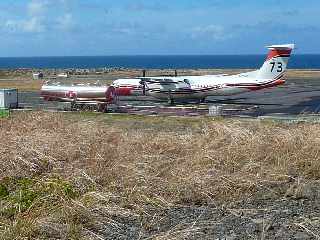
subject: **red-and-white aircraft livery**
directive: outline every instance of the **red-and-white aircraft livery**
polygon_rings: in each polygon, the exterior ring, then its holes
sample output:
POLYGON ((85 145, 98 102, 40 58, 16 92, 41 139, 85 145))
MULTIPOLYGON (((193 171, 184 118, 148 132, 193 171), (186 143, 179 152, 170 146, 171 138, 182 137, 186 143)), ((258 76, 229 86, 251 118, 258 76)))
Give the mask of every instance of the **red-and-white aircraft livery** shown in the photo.
POLYGON ((126 79, 121 79, 115 80, 111 86, 81 85, 72 85, 46 84, 42 85, 41 94, 45 100, 62 101, 71 101, 69 102, 83 101, 112 102, 116 96, 130 96, 149 95, 156 98, 169 100, 172 104, 175 100, 194 99, 198 99, 204 101, 206 97, 211 96, 233 95, 249 91, 253 91, 280 85, 285 83, 284 76, 291 53, 294 48, 294 44, 286 44, 284 45, 276 45, 268 46, 269 52, 266 60, 259 70, 233 75, 213 75, 197 76, 161 77, 149 77, 126 79))
POLYGON ((198 99, 204 101, 206 97, 211 96, 231 95, 238 94, 249 91, 253 91, 276 86, 281 85, 285 83, 284 76, 291 53, 294 48, 295 44, 286 44, 282 45, 276 45, 268 46, 269 52, 266 60, 259 70, 233 75, 216 75, 194 76, 164 77, 150 77, 127 79, 119 79, 114 81, 113 85, 116 89, 116 93, 120 96, 150 95, 156 98, 169 100, 171 102, 180 99, 198 99))

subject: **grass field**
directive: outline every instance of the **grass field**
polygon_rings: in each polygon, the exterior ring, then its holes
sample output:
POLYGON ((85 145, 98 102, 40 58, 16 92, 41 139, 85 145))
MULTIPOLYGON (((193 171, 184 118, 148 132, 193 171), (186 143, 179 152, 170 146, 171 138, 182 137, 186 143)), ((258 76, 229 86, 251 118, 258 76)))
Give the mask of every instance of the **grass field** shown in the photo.
POLYGON ((1 80, 0 83, 0 88, 15 88, 19 90, 20 91, 39 91, 41 88, 43 81, 38 80, 20 79, 10 79, 6 80, 1 80))
MULTIPOLYGON (((251 201, 257 202, 256 210, 262 207, 265 200, 274 203, 282 199, 295 202, 302 199, 313 202, 320 195, 318 180, 320 176, 320 124, 289 124, 269 122, 228 120, 205 118, 167 118, 87 113, 65 114, 36 112, 22 113, 13 113, 9 118, 0 119, 0 209, 0 239, 200 239, 219 237, 218 232, 210 232, 217 224, 212 216, 204 221, 204 212, 197 213, 195 209, 208 209, 222 214, 219 221, 231 216, 241 220, 248 213, 238 213, 246 208, 244 204, 251 201)), ((312 237, 318 233, 314 229, 319 229, 320 220, 310 214, 306 216, 301 213, 281 219, 291 221, 280 227, 290 227, 289 231, 302 231, 312 237)), ((264 227, 248 236, 244 230, 242 239, 255 239, 268 234, 264 227)), ((235 223, 230 220, 227 224, 236 228, 235 223)))

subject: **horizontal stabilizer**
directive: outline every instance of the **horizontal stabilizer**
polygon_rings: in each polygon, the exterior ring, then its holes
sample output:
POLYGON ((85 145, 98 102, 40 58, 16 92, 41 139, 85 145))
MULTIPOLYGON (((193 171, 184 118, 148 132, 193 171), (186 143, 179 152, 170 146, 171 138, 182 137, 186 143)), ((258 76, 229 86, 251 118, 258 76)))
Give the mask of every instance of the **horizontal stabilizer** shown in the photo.
POLYGON ((293 50, 295 48, 295 44, 285 44, 281 45, 275 45, 267 46, 268 49, 273 50, 293 50))

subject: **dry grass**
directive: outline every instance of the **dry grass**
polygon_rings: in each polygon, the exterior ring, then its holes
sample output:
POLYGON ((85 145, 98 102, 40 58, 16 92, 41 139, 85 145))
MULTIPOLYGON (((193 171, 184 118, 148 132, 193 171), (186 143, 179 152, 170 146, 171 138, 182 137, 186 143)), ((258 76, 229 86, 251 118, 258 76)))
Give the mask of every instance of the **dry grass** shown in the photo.
POLYGON ((11 79, 9 80, 1 80, 0 83, 0 88, 15 88, 21 91, 39 91, 41 88, 43 81, 39 80, 21 79, 11 79))
POLYGON ((0 239, 29 238, 41 238, 99 239, 106 235, 111 238, 125 235, 124 228, 127 224, 140 229, 142 235, 159 239, 182 238, 197 230, 193 225, 177 225, 167 232, 147 233, 160 220, 153 213, 154 209, 166 209, 178 206, 206 206, 223 202, 232 202, 247 198, 261 197, 275 198, 284 197, 291 186, 296 183, 296 179, 317 180, 320 176, 320 126, 315 124, 288 125, 265 122, 216 121, 208 119, 197 120, 200 125, 188 124, 188 118, 182 121, 168 120, 163 123, 159 120, 154 120, 158 124, 147 118, 131 119, 132 127, 138 120, 145 128, 119 128, 125 122, 110 122, 101 115, 82 116, 37 112, 39 113, 18 113, 7 119, 0 119, 0 207, 0 239), (176 131, 182 125, 185 131, 176 131))

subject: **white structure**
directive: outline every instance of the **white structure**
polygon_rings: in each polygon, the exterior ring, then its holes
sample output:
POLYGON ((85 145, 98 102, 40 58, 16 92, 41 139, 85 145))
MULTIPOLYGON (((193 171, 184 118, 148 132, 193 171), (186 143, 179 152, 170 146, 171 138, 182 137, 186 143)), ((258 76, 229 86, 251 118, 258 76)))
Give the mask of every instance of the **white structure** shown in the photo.
POLYGON ((43 73, 39 72, 37 73, 33 73, 33 78, 34 80, 38 80, 43 78, 43 73))
POLYGON ((57 77, 62 78, 68 78, 69 77, 68 73, 61 73, 57 75, 57 77))
POLYGON ((213 106, 209 106, 209 116, 221 116, 222 114, 222 106, 212 105, 213 106))
POLYGON ((0 89, 0 108, 5 109, 13 108, 17 108, 18 106, 18 93, 17 89, 0 89))

